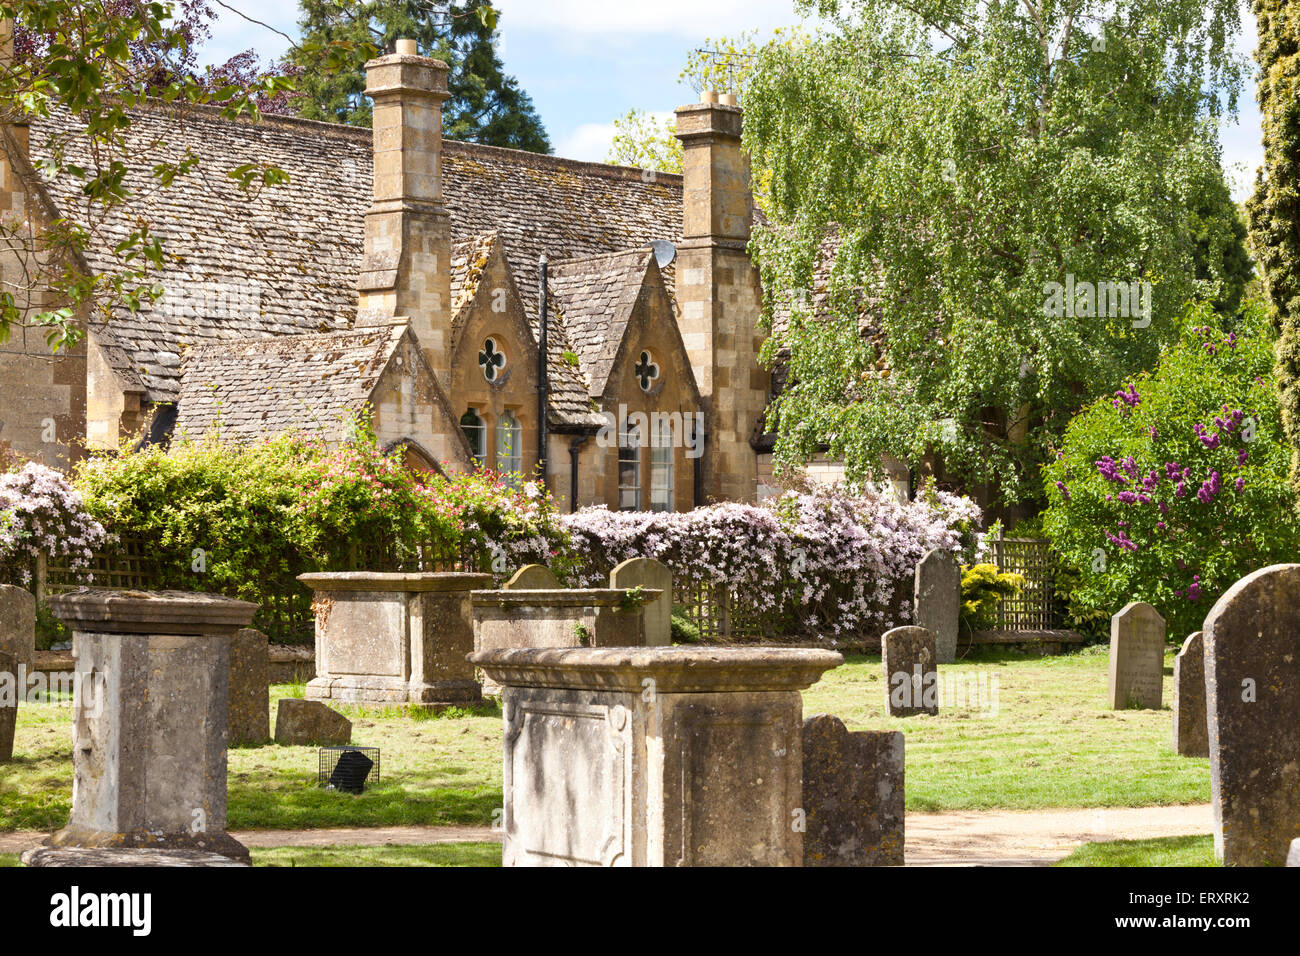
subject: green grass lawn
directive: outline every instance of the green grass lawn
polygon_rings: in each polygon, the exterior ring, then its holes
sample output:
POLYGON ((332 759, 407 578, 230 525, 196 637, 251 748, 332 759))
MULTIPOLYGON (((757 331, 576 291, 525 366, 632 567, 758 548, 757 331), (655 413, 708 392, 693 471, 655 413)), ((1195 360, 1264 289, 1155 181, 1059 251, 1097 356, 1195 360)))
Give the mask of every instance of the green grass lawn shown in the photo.
MULTIPOLYGON (((901 729, 907 734, 907 807, 914 811, 1165 805, 1209 800, 1208 760, 1177 757, 1170 748, 1171 711, 1106 711, 1106 650, 1098 647, 1051 659, 1000 653, 941 667, 941 674, 997 679, 997 713, 947 708, 938 715, 895 719, 884 716, 884 681, 878 657, 854 656, 805 693, 804 714, 833 713, 853 729, 901 729)), ((418 824, 489 824, 501 801, 501 720, 498 707, 489 704, 475 711, 415 719, 395 711, 365 713, 341 707, 354 721, 354 744, 381 747, 381 784, 357 797, 316 788, 317 754, 315 748, 273 746, 234 748, 229 755, 229 828, 277 829, 418 824)), ((23 704, 19 710, 14 762, 0 765, 0 831, 57 829, 66 823, 71 801, 71 708, 60 704, 23 704)), ((301 695, 301 685, 273 687, 272 714, 278 697, 301 695)), ((1169 651, 1164 699, 1170 700, 1173 649, 1169 651)))
POLYGON ((495 843, 448 843, 410 846, 390 845, 371 847, 343 846, 308 847, 281 847, 251 850, 253 865, 260 867, 420 867, 442 866, 455 867, 500 867, 502 862, 502 847, 495 843))
POLYGON ((906 803, 909 811, 1141 806, 1198 803, 1210 800, 1209 761, 1177 756, 1171 748, 1173 647, 1167 652, 1163 710, 1106 710, 1107 647, 1094 646, 1061 656, 1041 658, 1006 652, 990 653, 940 668, 940 675, 986 676, 989 687, 997 680, 997 715, 985 715, 975 708, 941 710, 937 716, 885 717, 885 681, 878 657, 854 657, 844 666, 832 671, 804 695, 804 714, 829 713, 840 717, 849 729, 901 729, 906 735, 906 803))
POLYGON ((1084 844, 1067 857, 1053 865, 1064 867, 1217 867, 1212 835, 1127 840, 1084 844))

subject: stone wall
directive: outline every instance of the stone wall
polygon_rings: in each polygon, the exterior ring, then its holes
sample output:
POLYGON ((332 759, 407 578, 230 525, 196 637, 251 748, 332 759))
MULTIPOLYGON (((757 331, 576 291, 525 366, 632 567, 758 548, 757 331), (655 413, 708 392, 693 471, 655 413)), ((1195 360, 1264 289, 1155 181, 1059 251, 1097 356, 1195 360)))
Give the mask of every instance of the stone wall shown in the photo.
MULTIPOLYGON (((0 446, 52 467, 66 468, 80 455, 86 428, 86 352, 84 343, 54 356, 45 340, 45 329, 18 325, 0 345, 0 392, 5 398, 0 410, 0 446)), ((22 125, 0 125, 0 219, 8 226, 47 221, 48 211, 29 160, 28 129, 22 125)), ((7 245, 0 253, 0 279, 19 307, 29 314, 56 307, 58 303, 39 287, 29 294, 33 276, 49 264, 7 245)), ((75 317, 84 325, 84 316, 75 317)))

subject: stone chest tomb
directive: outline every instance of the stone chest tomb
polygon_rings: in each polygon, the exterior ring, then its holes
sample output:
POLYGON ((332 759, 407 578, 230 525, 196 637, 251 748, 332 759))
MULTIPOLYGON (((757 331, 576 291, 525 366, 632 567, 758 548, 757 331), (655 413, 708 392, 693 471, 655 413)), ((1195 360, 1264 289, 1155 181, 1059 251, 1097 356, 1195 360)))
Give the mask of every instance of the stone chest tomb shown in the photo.
POLYGON ((720 866, 801 864, 803 836, 800 826, 802 691, 843 660, 839 654, 820 649, 670 648, 511 649, 477 653, 471 659, 504 688, 504 864, 508 866, 720 866))
POLYGON ((466 573, 393 573, 347 572, 306 574, 298 577, 315 591, 316 677, 307 684, 307 699, 374 705, 406 705, 426 707, 471 703, 480 699, 481 692, 465 656, 474 649, 471 591, 491 583, 491 575, 466 573))

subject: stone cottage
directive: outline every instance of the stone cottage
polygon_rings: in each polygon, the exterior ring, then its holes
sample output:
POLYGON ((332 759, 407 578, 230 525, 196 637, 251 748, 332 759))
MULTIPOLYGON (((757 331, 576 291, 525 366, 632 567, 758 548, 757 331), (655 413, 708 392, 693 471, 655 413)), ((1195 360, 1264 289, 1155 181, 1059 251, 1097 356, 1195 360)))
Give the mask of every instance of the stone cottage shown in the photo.
MULTIPOLYGON (((770 395, 770 376, 759 364, 761 285, 746 250, 753 214, 748 162, 740 148, 742 111, 706 101, 676 112, 686 162, 682 177, 442 140, 447 68, 401 40, 397 52, 369 62, 367 92, 374 100, 373 131, 275 116, 257 123, 224 119, 211 109, 157 105, 134 115, 126 178, 137 193, 129 214, 143 216, 166 242, 165 297, 139 311, 84 323, 89 333, 78 348, 52 357, 39 330, 18 328, 0 348, 0 444, 53 465, 66 465, 84 451, 217 432, 229 440, 251 441, 289 430, 342 441, 358 415, 366 417, 385 447, 400 447, 413 467, 454 471, 483 466, 525 479, 541 475, 563 508, 598 503, 625 509, 683 510, 710 500, 754 500, 768 464, 755 444, 770 395), (288 172, 288 184, 245 190, 226 173, 245 163, 265 163, 288 172), (168 189, 149 189, 152 166, 196 155, 197 166, 168 189)), ((34 171, 56 140, 74 157, 87 146, 74 116, 58 114, 3 128, 0 207, 6 217, 58 218, 77 207, 79 186, 66 177, 46 183, 34 171)), ((126 212, 94 235, 80 266, 99 273, 114 268, 116 240, 127 232, 126 212)))

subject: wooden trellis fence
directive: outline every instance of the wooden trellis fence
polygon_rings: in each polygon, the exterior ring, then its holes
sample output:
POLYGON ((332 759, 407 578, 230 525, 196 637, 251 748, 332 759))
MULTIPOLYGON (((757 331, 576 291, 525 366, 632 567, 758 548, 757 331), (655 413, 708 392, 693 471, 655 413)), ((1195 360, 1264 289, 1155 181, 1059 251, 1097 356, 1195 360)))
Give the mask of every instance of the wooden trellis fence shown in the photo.
POLYGON ((1016 573, 1024 576, 1025 584, 1020 594, 1002 601, 999 606, 999 630, 1012 631, 1030 631, 1049 630, 1060 626, 1061 599, 1056 590, 1056 580, 1059 563, 1047 539, 1007 538, 989 538, 990 555, 988 560, 1004 572, 1016 573))

